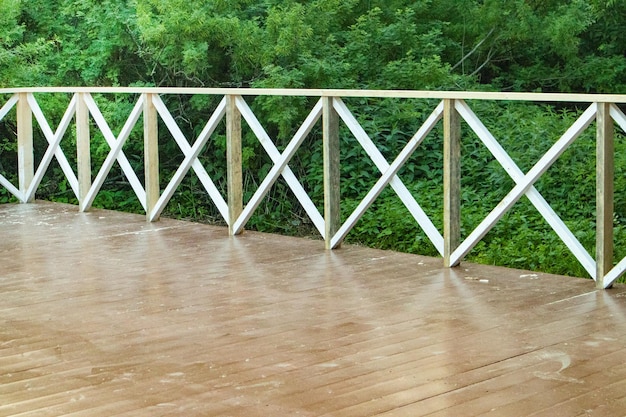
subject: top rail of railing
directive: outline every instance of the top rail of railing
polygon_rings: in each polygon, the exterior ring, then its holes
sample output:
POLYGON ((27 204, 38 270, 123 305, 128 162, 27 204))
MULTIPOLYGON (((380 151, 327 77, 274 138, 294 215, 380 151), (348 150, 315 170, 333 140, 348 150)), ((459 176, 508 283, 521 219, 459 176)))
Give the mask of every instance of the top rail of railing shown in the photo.
POLYGON ((415 90, 363 90, 341 89, 287 89, 265 88, 188 88, 166 87, 25 87, 21 88, 0 88, 0 94, 29 93, 61 93, 144 94, 201 95, 275 96, 328 97, 386 98, 429 99, 489 100, 508 101, 560 102, 605 103, 626 104, 626 95, 618 94, 545 93, 521 92, 491 92, 469 91, 437 91, 415 90))

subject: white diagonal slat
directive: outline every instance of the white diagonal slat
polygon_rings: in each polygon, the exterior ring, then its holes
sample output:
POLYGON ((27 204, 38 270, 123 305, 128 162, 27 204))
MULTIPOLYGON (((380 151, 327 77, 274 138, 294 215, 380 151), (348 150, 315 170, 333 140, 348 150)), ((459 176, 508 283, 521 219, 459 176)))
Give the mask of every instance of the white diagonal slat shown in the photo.
MULTIPOLYGON (((304 188, 288 165, 286 165, 281 174, 285 180, 311 220, 318 230, 324 230, 324 219, 304 188)), ((280 153, 262 126, 245 101, 241 96, 236 96, 236 101, 237 107, 249 126, 255 134, 274 164, 280 161, 280 153)))
MULTIPOLYGON (((7 178, 0 174, 0 185, 4 186, 8 191, 21 201, 25 202, 24 196, 17 187, 14 186, 7 178)), ((14 94, 0 109, 0 120, 2 120, 15 106, 19 100, 18 94, 14 94)))
POLYGON ((192 146, 190 145, 169 111, 160 97, 155 95, 153 99, 154 105, 165 124, 184 154, 185 158, 175 173, 157 202, 149 220, 153 221, 158 218, 178 187, 190 168, 192 167, 225 221, 228 222, 228 206, 225 200, 217 188, 202 164, 198 159, 200 152, 226 113, 226 98, 221 100, 213 114, 192 146))
MULTIPOLYGON (((270 171, 266 176, 234 224, 234 234, 239 233, 243 228, 269 190, 278 178, 310 132, 321 116, 322 112, 322 100, 320 99, 316 104, 283 152, 270 171)), ((324 221, 322 218, 321 221, 315 224, 320 234, 324 236, 324 221)))
MULTIPOLYGON (((37 101, 32 93, 28 93, 27 98, 30 108, 42 131, 48 143, 51 145, 56 142, 53 148, 54 154, 77 199, 79 194, 78 187, 78 180, 76 176, 60 146, 60 142, 67 128, 75 110, 76 101, 73 97, 60 125, 55 133, 53 133, 37 101), (69 120, 67 116, 71 112, 69 120), (69 110, 73 107, 72 111, 69 110)), ((33 180, 31 186, 25 196, 28 200, 33 194, 46 171, 44 171, 38 181, 33 180), (32 185, 36 185, 33 189, 32 185)), ((45 170, 51 161, 51 159, 45 163, 45 170)))
POLYGON ((18 94, 14 94, 5 104, 1 109, 0 107, 0 120, 2 120, 15 105, 19 100, 19 98, 18 94))
POLYGON ((610 114, 613 119, 620 127, 625 133, 626 131, 626 115, 621 111, 617 105, 613 104, 611 104, 610 109, 610 114))
POLYGON ((131 112, 118 138, 114 136, 93 98, 89 95, 85 97, 85 101, 93 118, 111 149, 94 180, 81 205, 81 210, 86 210, 92 203, 103 184, 115 160, 117 160, 129 181, 145 210, 145 191, 133 169, 122 151, 122 148, 142 113, 143 107, 143 96, 141 96, 131 112))
POLYGON ((82 211, 86 210, 90 207, 103 184, 115 160, 117 160, 125 175, 144 209, 146 210, 145 199, 145 191, 128 160, 122 151, 123 146, 142 113, 143 109, 143 94, 139 98, 121 131, 118 138, 115 137, 91 95, 87 94, 84 98, 87 106, 93 118, 111 149, 92 184, 83 201, 80 208, 82 211))
POLYGON ((18 188, 16 187, 7 179, 1 174, 0 175, 0 185, 4 186, 7 190, 22 202, 28 201, 24 198, 24 194, 20 192, 18 188))
POLYGON ((527 175, 523 173, 480 120, 463 101, 456 101, 456 107, 459 113, 515 182, 516 186, 463 242, 453 253, 451 257, 451 262, 455 263, 461 260, 473 247, 495 224, 521 196, 525 194, 540 213, 591 276, 595 277, 595 261, 552 208, 536 189, 533 184, 580 134, 588 127, 595 118, 596 110, 596 105, 592 104, 576 121, 553 147, 546 153, 527 175))
MULTIPOLYGON (((331 247, 336 245, 343 240, 356 223, 397 173, 442 117, 443 113, 443 102, 441 102, 422 125, 389 167, 383 174, 372 188, 342 225, 333 237, 331 241, 331 247)), ((444 245, 443 237, 431 222, 427 227, 431 227, 429 237, 439 253, 443 255, 444 245)))
POLYGON ((626 256, 604 277, 603 284, 604 288, 608 288, 619 278, 626 273, 626 256))
MULTIPOLYGON (((443 251, 443 238, 428 216, 414 198, 408 189, 397 175, 393 175, 389 183, 392 187, 403 203, 440 253, 443 251)), ((382 174, 389 170, 390 166, 384 157, 355 118, 341 99, 335 98, 333 101, 333 105, 336 111, 382 174)), ((333 237, 331 241, 331 247, 335 247, 340 242, 333 237)))

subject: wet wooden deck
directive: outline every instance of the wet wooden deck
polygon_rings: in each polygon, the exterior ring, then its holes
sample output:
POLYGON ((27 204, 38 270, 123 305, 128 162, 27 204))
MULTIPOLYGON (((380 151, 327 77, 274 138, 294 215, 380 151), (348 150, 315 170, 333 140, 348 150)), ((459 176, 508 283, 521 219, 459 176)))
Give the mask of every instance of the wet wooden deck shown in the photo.
POLYGON ((591 281, 467 264, 452 270, 441 268, 442 260, 348 246, 333 252, 324 251, 322 242, 246 232, 243 236, 231 239, 223 228, 170 220, 147 224, 142 216, 100 211, 78 214, 76 207, 46 203, 0 206, 0 416, 478 416, 611 416, 626 415, 626 288, 620 284, 608 291, 595 290, 591 281))

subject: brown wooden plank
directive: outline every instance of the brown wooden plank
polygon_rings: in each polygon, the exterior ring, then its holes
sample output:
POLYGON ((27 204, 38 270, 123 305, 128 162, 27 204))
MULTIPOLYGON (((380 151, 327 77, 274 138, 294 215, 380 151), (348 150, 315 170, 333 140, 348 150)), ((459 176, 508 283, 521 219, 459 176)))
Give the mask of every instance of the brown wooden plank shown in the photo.
POLYGON ((334 97, 323 97, 323 149, 324 171, 323 182, 324 180, 324 210, 325 230, 324 234, 325 244, 327 249, 334 249, 331 240, 341 225, 340 198, 340 180, 341 176, 340 163, 340 154, 339 117, 334 107, 334 97))
POLYGON ((596 246, 596 281, 598 288, 605 288, 604 277, 610 272, 613 267, 614 243, 614 181, 615 171, 614 160, 615 156, 614 135, 614 122, 610 114, 610 103, 599 103, 596 118, 596 246))
POLYGON ((468 264, 453 270, 441 269, 441 260, 350 246, 328 253, 323 242, 252 233, 230 238, 227 229, 163 219, 157 223, 146 223, 142 216, 96 210, 79 214, 76 207, 39 202, 35 204, 0 206, 0 324, 0 416, 144 416, 391 415, 478 415, 520 415, 522 409, 542 415, 577 415, 584 406, 600 415, 621 405, 626 371, 619 360, 626 352, 626 288, 620 284, 607 291, 596 291, 592 281, 468 264), (572 363, 559 372, 565 357, 572 363))
MULTIPOLYGON (((613 378, 607 378, 607 372, 597 370, 599 364, 591 361, 583 361, 572 366, 560 374, 564 378, 558 378, 559 375, 554 375, 554 382, 549 390, 538 391, 534 393, 526 391, 530 395, 522 397, 514 398, 506 405, 495 409, 491 415, 513 415, 524 409, 527 415, 531 415, 537 412, 542 413, 551 408, 556 412, 553 406, 558 403, 559 414, 565 412, 564 404, 579 396, 592 394, 597 395, 604 395, 611 390, 612 380, 623 381, 623 375, 613 378)), ((620 365, 625 353, 623 348, 597 358, 603 365, 611 369, 611 373, 624 372, 624 368, 620 365)), ((576 415, 578 412, 568 412, 568 415, 576 415)), ((620 398, 613 393, 612 398, 620 398)))
POLYGON ((228 94, 227 99, 226 115, 227 155, 227 183, 228 193, 227 198, 229 211, 228 215, 229 217, 228 221, 230 233, 235 234, 234 224, 241 213, 243 209, 243 184, 242 161, 242 139, 241 114, 236 103, 237 96, 228 94))

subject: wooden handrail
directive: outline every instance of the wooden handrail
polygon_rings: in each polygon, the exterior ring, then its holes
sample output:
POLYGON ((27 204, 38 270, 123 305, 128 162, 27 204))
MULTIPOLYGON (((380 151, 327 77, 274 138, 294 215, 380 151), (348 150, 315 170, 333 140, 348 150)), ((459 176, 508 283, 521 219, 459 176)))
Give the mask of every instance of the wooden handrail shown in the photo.
POLYGON ((188 88, 166 87, 25 87, 21 88, 0 88, 0 94, 33 93, 50 93, 133 94, 193 95, 209 95, 268 96, 334 97, 352 98, 375 98, 434 99, 510 101, 526 101, 541 102, 590 103, 594 102, 626 104, 626 95, 610 94, 551 93, 499 92, 402 90, 366 90, 334 89, 283 89, 261 88, 188 88))
POLYGON ((15 186, 0 172, 0 184, 24 203, 32 201, 52 158, 56 157, 78 200, 80 211, 88 210, 116 160, 145 210, 149 221, 156 221, 189 170, 193 170, 228 225, 232 236, 240 233, 254 211, 278 178, 282 176, 323 238, 328 249, 336 248, 386 186, 392 188, 443 258, 446 266, 456 266, 522 196, 526 196, 589 274, 600 288, 608 288, 626 272, 626 257, 613 265, 614 124, 626 132, 626 117, 616 104, 626 104, 626 95, 428 91, 290 89, 61 87, 0 88, 0 93, 11 97, 0 108, 0 121, 15 108, 17 124, 18 172, 19 185, 15 186), (545 102, 589 103, 588 108, 528 172, 523 172, 483 124, 468 104, 469 100, 501 100, 545 102), (533 185, 586 129, 595 122, 596 128, 597 153, 596 220, 596 252, 593 258, 533 185), (465 239, 461 239, 460 182, 460 160, 461 122, 469 127, 513 180, 516 185, 465 239), (341 98, 352 97, 414 99, 435 99, 440 102, 394 161, 388 162, 341 98), (443 123, 444 164, 444 233, 437 229, 397 174, 437 123, 443 123), (380 178, 345 221, 341 224, 339 182, 339 125, 343 122, 380 172, 380 178), (244 99, 243 96, 286 96, 319 97, 318 101, 289 144, 280 152, 244 99), (289 166, 289 162, 313 127, 321 118, 322 124, 324 171, 324 206, 321 214, 289 166), (199 95, 223 97, 197 139, 189 141, 177 125, 161 97, 165 95, 199 95), (274 165, 248 203, 243 205, 242 162, 242 118, 257 137, 274 165), (220 122, 226 120, 227 151, 227 198, 222 196, 198 158, 200 152, 220 122), (129 94, 138 96, 137 101, 117 138, 111 131, 92 94, 129 94), (159 184, 158 129, 159 117, 185 156, 168 185, 162 191, 159 184), (142 185, 123 151, 124 143, 142 115, 144 127, 145 180, 142 185), (71 94, 72 98, 58 127, 53 131, 40 108, 35 94, 71 94), (91 178, 90 116, 111 149, 95 178, 91 178), (73 119, 76 131, 77 172, 71 167, 59 145, 73 119), (33 142, 33 121, 38 122, 48 144, 39 166, 35 168, 33 142))

